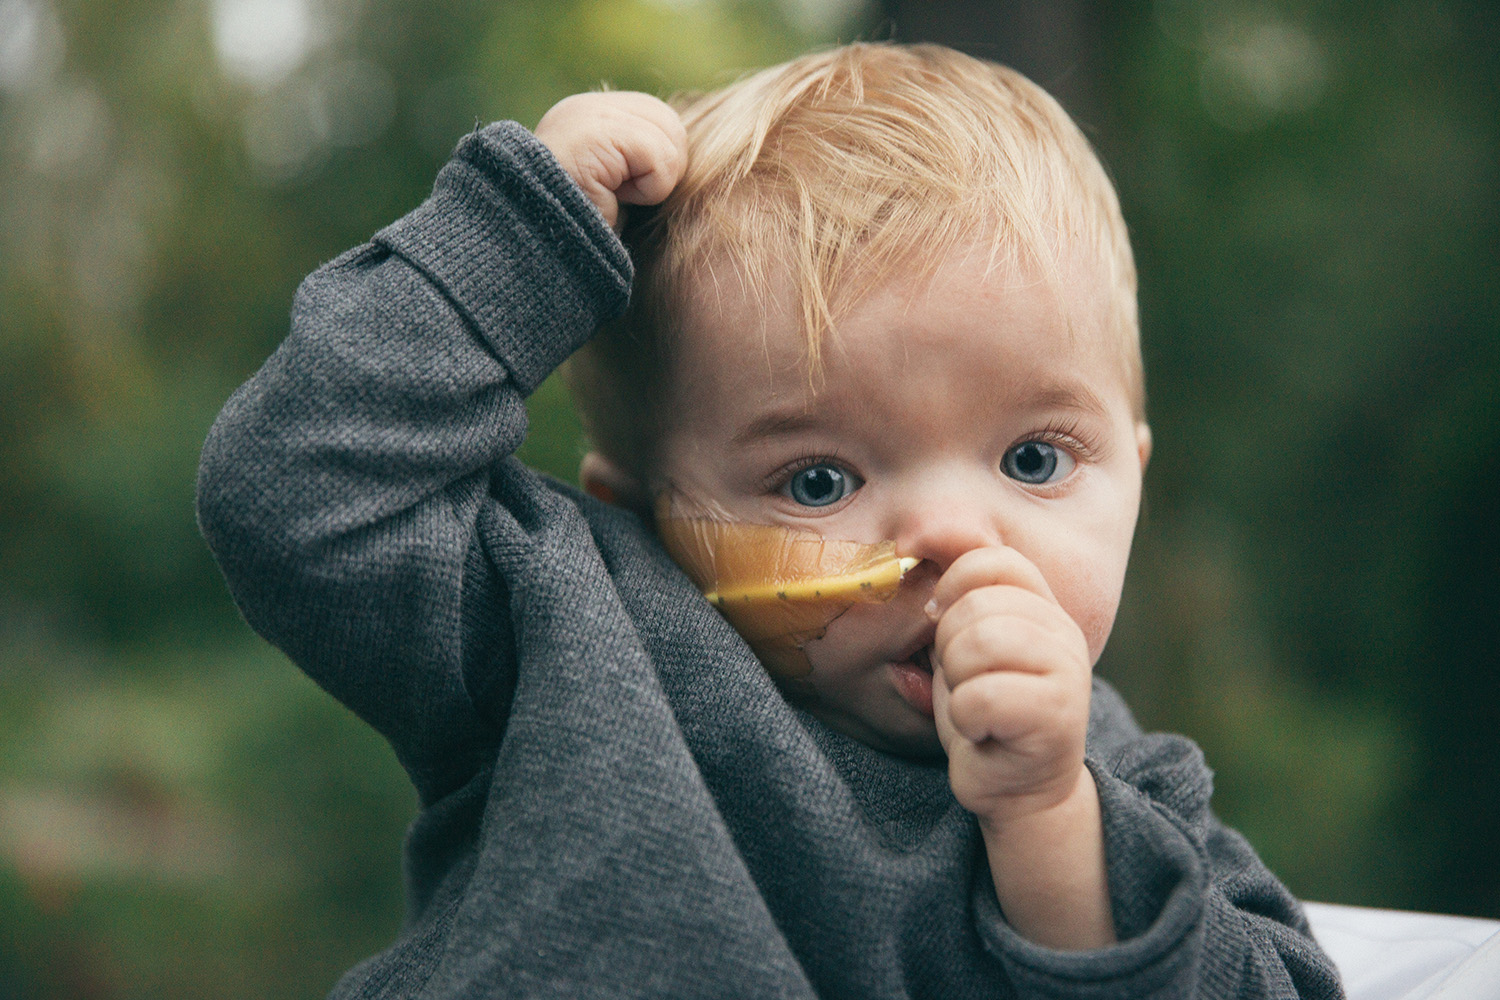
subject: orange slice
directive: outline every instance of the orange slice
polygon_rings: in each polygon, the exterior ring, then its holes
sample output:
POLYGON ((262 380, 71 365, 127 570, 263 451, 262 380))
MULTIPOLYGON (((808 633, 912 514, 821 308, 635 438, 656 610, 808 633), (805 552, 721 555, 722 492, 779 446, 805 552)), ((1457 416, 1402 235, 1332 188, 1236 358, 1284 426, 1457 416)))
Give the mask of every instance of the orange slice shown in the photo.
POLYGON ((812 671, 802 645, 823 635, 829 623, 854 604, 885 601, 895 595, 903 575, 919 561, 895 556, 895 542, 872 544, 824 538, 817 534, 773 526, 670 516, 667 503, 658 506, 657 530, 668 552, 712 603, 716 605, 774 675, 786 678, 804 677, 812 671))

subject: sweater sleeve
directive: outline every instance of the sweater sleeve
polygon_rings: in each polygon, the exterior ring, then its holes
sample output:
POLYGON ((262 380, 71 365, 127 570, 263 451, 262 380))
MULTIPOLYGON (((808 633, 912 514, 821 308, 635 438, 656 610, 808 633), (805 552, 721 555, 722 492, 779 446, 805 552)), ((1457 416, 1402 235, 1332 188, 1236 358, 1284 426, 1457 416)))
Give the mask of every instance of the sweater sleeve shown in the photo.
POLYGON ((290 334, 257 374, 230 398, 204 444, 198 483, 199 524, 248 623, 390 740, 426 802, 446 793, 473 775, 502 728, 516 673, 504 584, 484 540, 507 536, 484 522, 509 516, 494 494, 540 504, 549 490, 510 456, 525 434, 524 397, 604 321, 625 308, 632 274, 628 257, 608 225, 541 144, 515 123, 500 123, 466 136, 420 208, 306 278, 295 299, 290 334))
POLYGON ((1202 997, 1336 999, 1344 996, 1336 970, 1313 939, 1299 904, 1259 859, 1243 837, 1219 823, 1209 806, 1213 778, 1197 745, 1178 735, 1142 734, 1118 695, 1106 685, 1096 683, 1089 765, 1100 793, 1110 889, 1119 944, 1095 951, 1061 953, 1025 940, 1006 924, 993 894, 976 885, 975 905, 986 946, 1003 962, 1020 996, 1043 998, 1128 996, 1145 1000, 1173 1000, 1202 997))

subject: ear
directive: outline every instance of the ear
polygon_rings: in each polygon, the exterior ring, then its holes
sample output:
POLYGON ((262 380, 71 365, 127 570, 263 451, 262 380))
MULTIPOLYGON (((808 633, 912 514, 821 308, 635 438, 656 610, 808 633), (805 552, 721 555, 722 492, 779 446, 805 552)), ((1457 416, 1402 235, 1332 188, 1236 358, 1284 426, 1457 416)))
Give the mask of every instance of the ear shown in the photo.
POLYGON ((1136 437, 1137 449, 1141 470, 1144 475, 1151 456, 1153 444, 1152 434, 1148 425, 1143 421, 1136 424, 1136 437))
POLYGON ((649 499, 641 481, 610 459, 595 451, 589 451, 582 459, 579 472, 580 482, 585 492, 599 500, 646 515, 650 513, 649 499))

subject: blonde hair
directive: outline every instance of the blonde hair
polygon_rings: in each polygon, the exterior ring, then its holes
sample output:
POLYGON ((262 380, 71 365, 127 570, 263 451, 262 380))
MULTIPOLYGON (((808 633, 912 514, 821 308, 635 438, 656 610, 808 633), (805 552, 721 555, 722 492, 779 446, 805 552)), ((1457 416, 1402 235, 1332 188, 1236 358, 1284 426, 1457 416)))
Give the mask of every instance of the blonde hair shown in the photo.
POLYGON ((1104 280, 1109 324, 1139 416, 1144 407, 1133 259, 1115 191, 1085 137, 1055 100, 1016 71, 938 46, 860 43, 811 54, 756 73, 708 95, 672 99, 688 131, 690 159, 686 175, 659 209, 634 217, 624 233, 638 272, 632 302, 624 317, 602 330, 569 364, 569 380, 587 433, 600 452, 639 475, 648 471, 662 416, 656 408, 695 288, 711 261, 727 261, 745 283, 751 300, 766 301, 789 277, 798 300, 809 374, 816 375, 825 336, 836 333, 839 316, 893 274, 926 276, 954 254, 988 242, 992 261, 1035 265, 1062 297, 1067 295, 1059 275, 1068 254, 1104 280))

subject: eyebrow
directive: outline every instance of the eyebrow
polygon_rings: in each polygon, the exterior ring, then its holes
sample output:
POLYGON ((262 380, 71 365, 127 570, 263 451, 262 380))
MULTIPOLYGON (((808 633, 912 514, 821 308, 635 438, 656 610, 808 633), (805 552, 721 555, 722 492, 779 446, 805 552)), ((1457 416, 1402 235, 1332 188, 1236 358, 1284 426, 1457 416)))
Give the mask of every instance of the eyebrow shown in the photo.
POLYGON ((1031 403, 1038 408, 1051 409, 1070 409, 1084 411, 1094 415, 1103 417, 1109 412, 1097 394, 1082 382, 1059 381, 1045 384, 1032 398, 1031 403))
MULTIPOLYGON (((1108 411, 1099 397, 1085 383, 1072 381, 1054 381, 1044 384, 1027 402, 1033 409, 1066 409, 1080 411, 1099 417, 1105 417, 1108 411)), ((742 445, 755 440, 792 435, 817 426, 822 422, 815 414, 800 410, 781 410, 768 412, 756 417, 735 433, 731 440, 734 445, 742 445)))
POLYGON ((759 439, 795 434, 818 424, 820 420, 814 415, 804 411, 773 411, 757 416, 731 438, 733 444, 740 445, 759 439))

